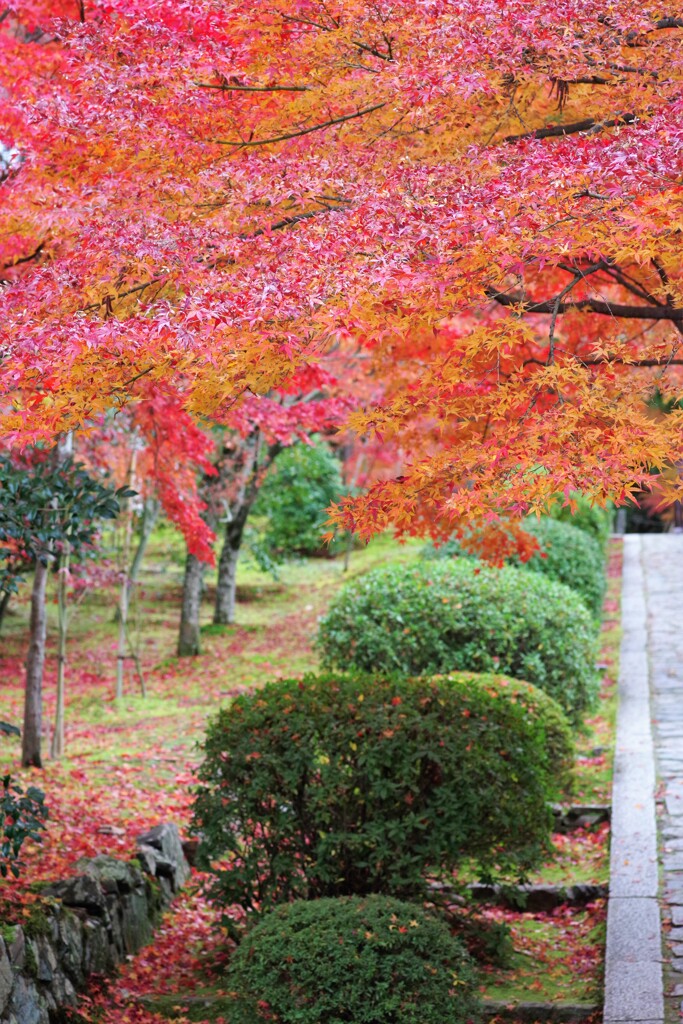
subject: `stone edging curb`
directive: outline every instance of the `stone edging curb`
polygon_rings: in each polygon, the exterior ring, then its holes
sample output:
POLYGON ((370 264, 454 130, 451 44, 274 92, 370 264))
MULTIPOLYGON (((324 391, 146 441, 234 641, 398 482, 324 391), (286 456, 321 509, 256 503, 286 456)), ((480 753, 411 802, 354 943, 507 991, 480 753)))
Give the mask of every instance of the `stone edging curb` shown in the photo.
POLYGON ((624 557, 622 603, 622 638, 612 808, 610 878, 607 925, 604 1024, 664 1024, 664 1011, 660 917, 658 902, 658 876, 655 801, 655 768, 651 724, 646 609, 641 558, 642 544, 640 535, 626 535, 624 539, 624 557))

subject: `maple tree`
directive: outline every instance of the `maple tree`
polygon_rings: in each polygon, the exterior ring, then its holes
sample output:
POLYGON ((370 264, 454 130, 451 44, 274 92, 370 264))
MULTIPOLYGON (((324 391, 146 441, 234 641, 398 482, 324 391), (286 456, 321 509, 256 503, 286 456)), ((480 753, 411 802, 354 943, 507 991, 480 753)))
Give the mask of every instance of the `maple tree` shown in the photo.
POLYGON ((0 25, 1 78, 8 95, 0 120, 5 172, 2 215, 2 426, 17 443, 55 435, 156 385, 175 388, 189 413, 209 413, 247 391, 264 394, 341 339, 364 347, 367 371, 387 379, 381 400, 354 413, 350 425, 360 434, 398 440, 410 456, 398 479, 380 481, 336 516, 365 534, 394 523, 399 531, 446 534, 459 519, 539 510, 553 494, 579 487, 597 501, 625 499, 652 469, 676 463, 683 412, 653 417, 645 402, 656 386, 666 401, 678 394, 683 308, 680 261, 683 19, 653 2, 577 0, 529 5, 516 0, 454 4, 448 0, 293 0, 282 6, 267 0, 92 0, 13 0, 0 25))

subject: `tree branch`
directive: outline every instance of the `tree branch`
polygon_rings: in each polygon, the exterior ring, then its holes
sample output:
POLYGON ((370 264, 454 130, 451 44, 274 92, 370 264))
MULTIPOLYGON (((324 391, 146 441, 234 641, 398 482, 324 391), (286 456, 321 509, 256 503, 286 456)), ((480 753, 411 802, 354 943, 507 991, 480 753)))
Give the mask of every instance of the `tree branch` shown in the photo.
POLYGON ((393 53, 389 50, 386 54, 376 48, 368 45, 359 40, 354 39, 351 40, 351 44, 383 61, 390 62, 394 61, 393 53))
POLYGON ((527 139, 541 139, 553 137, 561 137, 579 132, 588 131, 595 128, 605 128, 634 123, 637 119, 637 115, 625 112, 610 120, 598 121, 592 118, 588 118, 580 121, 563 125, 556 125, 546 128, 542 128, 520 134, 505 136, 503 142, 515 142, 527 139))
POLYGON ((237 148, 256 147, 276 143, 309 134, 371 113, 386 106, 386 101, 362 109, 353 113, 341 116, 309 127, 266 139, 256 140, 216 140, 219 145, 233 146, 237 148))
POLYGON ((229 84, 225 83, 215 84, 198 81, 194 81, 193 84, 200 88, 223 91, 260 92, 303 92, 312 90, 314 86, 304 85, 281 85, 259 86, 252 86, 237 84, 229 84))
POLYGON ((546 300, 538 302, 530 302, 521 296, 497 291, 493 289, 486 289, 486 296, 505 307, 519 307, 523 313, 546 314, 563 314, 574 310, 590 312, 618 318, 656 320, 669 320, 675 323, 683 322, 683 309, 668 306, 634 306, 608 302, 592 298, 569 302, 562 302, 558 304, 556 299, 546 300))
POLYGON ((29 262, 37 258, 41 253, 43 249, 44 243, 40 242, 37 246, 30 254, 18 258, 13 261, 2 266, 1 270, 4 271, 12 269, 14 267, 24 263, 29 262))

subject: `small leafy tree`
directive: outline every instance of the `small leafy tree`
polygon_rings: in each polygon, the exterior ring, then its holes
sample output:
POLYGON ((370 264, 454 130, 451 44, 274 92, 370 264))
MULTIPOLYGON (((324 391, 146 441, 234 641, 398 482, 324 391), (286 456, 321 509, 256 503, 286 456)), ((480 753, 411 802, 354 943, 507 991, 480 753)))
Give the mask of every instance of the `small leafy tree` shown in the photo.
MULTIPOLYGON (((74 461, 72 456, 59 460, 58 452, 33 449, 27 455, 0 456, 0 554, 7 565, 7 556, 14 557, 19 550, 34 566, 31 606, 30 639, 27 661, 22 758, 22 764, 41 767, 42 680, 45 654, 46 627, 45 600, 49 567, 64 552, 80 554, 91 548, 97 532, 99 519, 114 519, 119 513, 119 499, 133 493, 124 487, 115 492, 90 475, 83 464, 74 461)), ((0 588, 16 588, 18 576, 9 577, 0 577, 0 588)), ((63 676, 57 703, 63 707, 63 676)))
POLYGON ((340 498, 344 491, 340 463, 328 445, 322 442, 313 445, 300 442, 279 453, 262 486, 254 511, 255 516, 264 516, 267 521, 265 528, 252 545, 256 558, 267 565, 298 555, 314 555, 324 548, 323 534, 327 517, 326 509, 340 498))

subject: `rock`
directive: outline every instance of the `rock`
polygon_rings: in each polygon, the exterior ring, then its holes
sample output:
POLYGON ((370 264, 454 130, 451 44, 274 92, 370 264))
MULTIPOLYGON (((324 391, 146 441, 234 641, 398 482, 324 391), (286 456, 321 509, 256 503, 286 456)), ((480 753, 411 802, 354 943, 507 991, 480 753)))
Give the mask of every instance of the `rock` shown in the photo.
POLYGON ((110 825, 103 825, 96 830, 98 834, 102 834, 116 836, 120 836, 125 835, 125 829, 116 826, 110 825))
MULTIPOLYGON (((185 857, 177 826, 169 823, 164 823, 141 835, 136 841, 138 847, 151 847, 160 854, 162 858, 173 866, 173 877, 169 879, 173 893, 177 892, 189 877, 191 872, 190 867, 185 857)), ((169 877, 166 875, 156 875, 156 877, 169 877)))
POLYGON ((35 952, 37 963, 36 976, 39 981, 50 983, 54 980, 55 974, 57 970, 58 963, 50 941, 47 938, 43 937, 36 940, 35 945, 35 952))
POLYGON ((103 855, 79 861, 80 875, 45 887, 42 892, 49 898, 36 907, 29 932, 19 925, 7 927, 0 938, 0 1024, 45 1024, 62 1019, 61 1008, 77 1004, 77 990, 85 988, 89 974, 106 974, 152 940, 154 927, 164 908, 191 871, 183 853, 178 831, 174 826, 164 824, 140 839, 140 860, 149 873, 141 872, 138 862, 128 863, 103 855))
POLYGON ((106 917, 107 907, 103 889, 96 879, 88 875, 82 875, 47 886, 44 890, 44 894, 60 899, 65 906, 74 907, 82 907, 90 916, 106 917))
POLYGON ((583 883, 567 887, 552 885, 522 885, 515 887, 492 886, 479 884, 470 885, 468 889, 471 895, 476 899, 531 913, 541 913, 548 912, 561 905, 585 906, 597 899, 606 898, 609 891, 607 885, 583 883))
POLYGON ((145 881, 140 871, 132 864, 121 861, 107 855, 99 855, 93 858, 80 862, 76 865, 86 875, 98 881, 107 894, 128 894, 134 889, 143 887, 145 881))
POLYGON ((182 840, 182 846, 185 857, 188 863, 191 867, 195 867, 200 842, 199 838, 182 840))
POLYGON ((12 966, 15 970, 20 971, 24 969, 26 961, 26 945, 24 933, 22 928, 19 925, 16 929, 14 938, 9 946, 9 956, 12 966))
POLYGON ((85 976, 83 960, 83 923, 74 912, 64 908, 59 919, 59 929, 56 947, 60 964, 68 977, 75 986, 81 986, 85 980, 85 976))
POLYGON ((541 1021, 556 1024, 583 1024, 595 1019, 595 1015, 601 1010, 597 1005, 585 1004, 529 1002, 521 1002, 514 1004, 510 1004, 484 999, 483 1004, 483 1016, 486 1020, 515 1022, 513 1024, 537 1024, 541 1021))
POLYGON ((166 878, 172 881, 175 879, 175 864, 162 855, 158 850, 151 846, 146 844, 138 844, 138 857, 144 869, 154 877, 161 878, 166 878))
POLYGON ((12 968, 9 956, 4 940, 0 937, 0 1015, 2 1014, 9 1000, 13 982, 13 975, 12 968))
POLYGON ((49 1024, 48 1008, 37 990, 35 982, 21 975, 16 975, 9 1005, 10 1016, 14 1016, 18 1024, 49 1024))
POLYGON ((559 805, 553 805, 552 809, 554 817, 554 823, 553 828, 555 832, 565 833, 581 828, 595 827, 595 826, 611 819, 611 805, 577 805, 566 807, 559 805))

